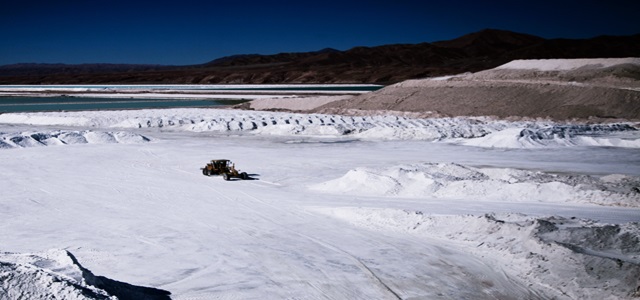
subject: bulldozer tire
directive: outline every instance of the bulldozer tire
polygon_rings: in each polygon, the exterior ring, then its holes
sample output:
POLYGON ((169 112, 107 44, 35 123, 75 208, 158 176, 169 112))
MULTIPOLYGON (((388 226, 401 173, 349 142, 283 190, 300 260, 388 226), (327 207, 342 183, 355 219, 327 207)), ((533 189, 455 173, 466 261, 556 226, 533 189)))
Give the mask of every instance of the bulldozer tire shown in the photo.
POLYGON ((248 178, 248 174, 246 172, 242 172, 240 175, 240 178, 243 180, 247 180, 248 178))
POLYGON ((229 181, 230 179, 230 175, 228 173, 224 173, 223 176, 223 178, 225 181, 229 181))

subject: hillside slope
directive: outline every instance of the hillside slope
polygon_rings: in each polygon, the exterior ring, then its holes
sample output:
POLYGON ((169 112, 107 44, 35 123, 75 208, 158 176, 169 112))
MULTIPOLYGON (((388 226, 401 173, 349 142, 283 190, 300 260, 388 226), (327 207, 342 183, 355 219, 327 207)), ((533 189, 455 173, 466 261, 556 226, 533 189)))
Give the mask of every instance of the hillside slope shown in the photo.
POLYGON ((381 110, 411 112, 435 116, 495 116, 501 118, 515 117, 548 118, 560 120, 576 118, 581 119, 593 118, 608 119, 640 119, 640 58, 627 58, 625 59, 587 59, 569 60, 565 59, 514 61, 494 69, 466 75, 405 81, 368 94, 326 104, 314 111, 319 112, 345 113, 356 110, 374 111, 381 110))

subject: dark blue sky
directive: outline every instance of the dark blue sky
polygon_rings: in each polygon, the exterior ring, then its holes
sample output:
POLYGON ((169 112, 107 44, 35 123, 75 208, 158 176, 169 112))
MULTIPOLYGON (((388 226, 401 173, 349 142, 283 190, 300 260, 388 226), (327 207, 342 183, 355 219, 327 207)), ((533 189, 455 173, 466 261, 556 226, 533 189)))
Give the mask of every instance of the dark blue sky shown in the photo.
POLYGON ((309 1, 141 1, 97 0, 74 1, 70 0, 36 1, 0 0, 0 65, 31 62, 42 63, 126 63, 183 65, 203 63, 227 55, 256 53, 263 54, 312 51, 328 47, 344 50, 357 46, 374 46, 386 44, 431 42, 450 39, 486 28, 504 29, 549 38, 586 38, 602 35, 627 35, 640 33, 640 1, 472 1, 468 0, 432 1, 337 1, 333 0, 309 1))

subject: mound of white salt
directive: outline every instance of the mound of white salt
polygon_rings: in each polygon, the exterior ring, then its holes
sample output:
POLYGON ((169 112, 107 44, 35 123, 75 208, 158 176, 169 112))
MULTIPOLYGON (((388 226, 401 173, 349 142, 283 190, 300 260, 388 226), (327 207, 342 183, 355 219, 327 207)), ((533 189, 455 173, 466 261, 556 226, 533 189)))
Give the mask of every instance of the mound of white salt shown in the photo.
POLYGON ((640 178, 632 176, 610 176, 602 178, 583 175, 562 175, 531 171, 500 168, 477 168, 451 163, 427 163, 419 165, 412 165, 379 169, 361 168, 350 170, 343 177, 310 186, 310 189, 324 192, 366 196, 421 198, 461 199, 472 198, 479 201, 536 202, 560 202, 587 203, 612 206, 640 207, 640 178))
POLYGON ((0 295, 0 299, 116 299, 103 290, 85 283, 81 269, 64 250, 50 250, 42 253, 27 254, 11 253, 0 253, 0 275, 2 287, 0 289, 6 295, 0 295))
POLYGON ((74 300, 79 299, 145 299, 168 300, 170 292, 154 288, 138 286, 95 275, 89 270, 83 267, 71 253, 65 250, 53 249, 38 253, 0 253, 0 299, 69 299, 74 300))
POLYGON ((0 149, 21 148, 36 147, 58 145, 83 144, 100 144, 121 143, 128 144, 149 142, 151 140, 143 135, 127 132, 99 132, 87 130, 83 131, 61 131, 41 132, 0 133, 0 149))
POLYGON ((632 223, 616 225, 601 224, 588 220, 570 219, 555 217, 535 218, 517 214, 507 214, 476 216, 430 216, 421 212, 390 209, 356 208, 317 208, 318 212, 338 218, 357 226, 379 231, 401 232, 423 238, 440 239, 444 244, 455 241, 457 246, 482 259, 497 270, 502 270, 525 285, 542 291, 547 297, 561 299, 628 299, 640 296, 640 223, 632 223))
POLYGON ((485 136, 469 139, 454 141, 458 143, 470 146, 493 148, 536 148, 555 147, 578 146, 596 146, 630 148, 640 148, 637 129, 627 124, 607 124, 603 125, 558 125, 539 128, 508 128, 503 130, 490 133, 485 136), (619 133, 623 133, 627 136, 615 136, 619 133))
MULTIPOLYGON (((487 118, 417 118, 400 115, 375 115, 353 116, 326 114, 308 114, 254 111, 205 109, 168 109, 164 110, 150 109, 146 110, 30 113, 0 114, 0 123, 15 124, 39 124, 105 128, 125 128, 129 131, 142 128, 197 132, 240 133, 267 135, 295 135, 339 137, 348 136, 364 139, 385 140, 415 140, 452 141, 475 146, 490 147, 519 148, 557 146, 607 146, 640 148, 640 131, 626 123, 600 125, 560 124, 548 121, 520 121, 514 122, 494 120, 487 118), (622 134, 627 135, 625 139, 612 136, 622 134)), ((132 135, 125 139, 134 142, 145 137, 132 135)), ((118 142, 124 142, 125 137, 119 133, 114 135, 118 142)), ((0 143, 0 148, 13 146, 0 143)))

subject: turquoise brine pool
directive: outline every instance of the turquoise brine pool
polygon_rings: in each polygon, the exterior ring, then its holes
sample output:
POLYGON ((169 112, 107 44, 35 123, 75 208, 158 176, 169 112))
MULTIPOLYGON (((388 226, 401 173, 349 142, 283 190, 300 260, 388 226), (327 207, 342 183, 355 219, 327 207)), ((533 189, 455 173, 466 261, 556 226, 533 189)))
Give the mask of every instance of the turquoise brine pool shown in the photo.
POLYGON ((68 111, 91 110, 107 110, 130 109, 163 108, 198 107, 211 107, 233 105, 248 101, 249 100, 199 99, 195 100, 191 99, 125 99, 103 98, 63 97, 0 97, 0 112, 27 112, 50 111, 68 111))
MULTIPOLYGON (((103 110, 194 107, 211 107, 233 105, 252 100, 252 92, 262 92, 268 91, 279 92, 293 92, 298 91, 302 93, 335 94, 358 94, 377 90, 384 87, 380 85, 360 84, 341 84, 323 85, 303 84, 281 85, 227 85, 0 85, 0 91, 8 92, 7 96, 0 96, 0 113, 17 112, 103 110), (192 92, 202 95, 208 91, 215 93, 219 97, 215 99, 196 99, 192 98, 178 99, 168 97, 154 98, 151 94, 149 98, 137 97, 133 98, 93 97, 72 96, 76 93, 84 92, 99 93, 103 92, 111 94, 117 92, 127 93, 135 90, 140 90, 151 93, 165 93, 169 91, 192 92), (223 95, 227 92, 234 94, 246 94, 246 99, 242 100, 231 97, 225 100, 223 95), (42 94, 42 93, 62 95, 63 96, 45 97, 30 94, 42 94), (24 95, 11 95, 11 92, 24 95)), ((180 98, 179 93, 175 98, 180 98)))

